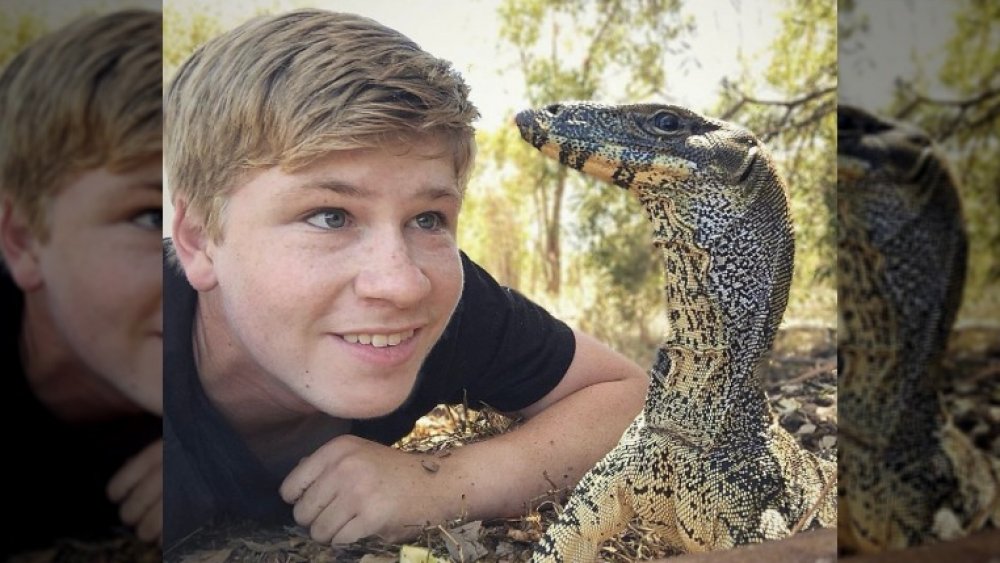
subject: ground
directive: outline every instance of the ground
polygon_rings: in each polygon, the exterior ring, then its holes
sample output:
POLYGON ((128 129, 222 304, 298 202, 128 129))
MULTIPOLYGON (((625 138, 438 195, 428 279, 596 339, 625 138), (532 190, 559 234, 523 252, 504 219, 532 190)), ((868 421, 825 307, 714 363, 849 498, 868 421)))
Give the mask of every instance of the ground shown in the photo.
MULTIPOLYGON (((244 523, 203 531, 163 557, 169 563, 218 563, 237 562, 274 563, 352 561, 384 563, 411 556, 410 561, 523 561, 562 505, 566 491, 554 488, 548 495, 534 500, 521 518, 443 524, 428 527, 406 547, 371 539, 347 546, 330 547, 312 542, 303 529, 291 527, 264 529, 244 523), (440 559, 425 559, 428 551, 440 559)), ((810 329, 780 331, 769 365, 766 383, 768 396, 781 424, 796 436, 806 448, 826 458, 835 459, 837 445, 836 349, 834 331, 810 329)), ((956 422, 978 445, 1000 456, 1000 332, 972 328, 954 336, 945 367, 955 378, 944 398, 956 422)), ((473 412, 462 407, 438 408, 398 445, 404 449, 446 456, 451 448, 509 430, 516 422, 494 412, 473 412)), ((112 563, 158 561, 158 549, 143 547, 124 537, 102 544, 63 543, 50 550, 17 561, 103 562, 112 563)), ((655 558, 670 558, 676 554, 658 545, 656 535, 634 526, 621 536, 609 542, 601 553, 604 561, 618 563, 655 558)), ((832 561, 832 557, 816 557, 816 545, 830 550, 832 535, 826 534, 821 542, 813 541, 811 549, 786 549, 784 555, 768 554, 767 561, 832 561)), ((976 553, 992 552, 994 544, 1000 554, 1000 531, 976 537, 974 557, 954 559, 974 561, 976 553)), ((737 560, 717 555, 697 559, 706 563, 737 560)), ((887 558, 864 558, 856 561, 903 561, 898 553, 887 558)))
MULTIPOLYGON (((836 457, 836 358, 833 332, 825 330, 783 331, 778 338, 768 372, 767 392, 782 424, 799 438, 805 447, 831 460, 836 457)), ((287 563, 303 561, 363 561, 367 563, 380 563, 399 560, 401 546, 371 540, 348 546, 329 547, 311 542, 305 531, 297 528, 263 529, 251 527, 237 527, 206 532, 186 545, 182 552, 167 553, 166 561, 181 563, 220 563, 224 562, 287 563)), ((554 520, 567 492, 553 487, 549 494, 534 500, 521 518, 430 526, 409 545, 426 548, 443 560, 492 562, 525 561, 547 525, 554 520)), ((462 443, 485 438, 510 429, 517 423, 495 412, 474 412, 461 408, 439 408, 419 423, 418 428, 398 445, 405 450, 426 452, 441 456, 462 443)), ((646 530, 634 526, 605 547, 601 557, 610 562, 623 562, 674 555, 669 549, 658 545, 657 537, 646 530)))

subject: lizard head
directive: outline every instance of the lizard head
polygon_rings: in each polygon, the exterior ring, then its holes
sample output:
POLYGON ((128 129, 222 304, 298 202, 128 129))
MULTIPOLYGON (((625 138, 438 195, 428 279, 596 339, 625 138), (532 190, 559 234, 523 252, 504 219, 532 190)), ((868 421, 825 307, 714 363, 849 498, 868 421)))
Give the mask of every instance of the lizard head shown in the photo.
POLYGON ((634 193, 647 208, 669 206, 679 219, 707 239, 728 228, 730 223, 744 215, 762 193, 777 191, 784 203, 784 188, 755 136, 745 129, 726 122, 705 117, 683 107, 657 104, 643 104, 611 106, 586 103, 558 103, 540 109, 521 111, 515 119, 523 138, 546 155, 597 179, 622 187, 634 193))
POLYGON ((859 108, 842 105, 838 107, 838 190, 842 205, 849 205, 851 214, 857 215, 864 224, 877 227, 882 236, 890 238, 940 204, 952 210, 957 203, 945 197, 945 187, 953 184, 943 157, 927 134, 911 125, 879 117, 859 108))
POLYGON ((838 110, 838 162, 841 166, 840 174, 846 173, 852 179, 870 172, 893 176, 900 179, 915 179, 933 151, 931 139, 922 131, 908 124, 879 117, 853 106, 839 105, 838 110))

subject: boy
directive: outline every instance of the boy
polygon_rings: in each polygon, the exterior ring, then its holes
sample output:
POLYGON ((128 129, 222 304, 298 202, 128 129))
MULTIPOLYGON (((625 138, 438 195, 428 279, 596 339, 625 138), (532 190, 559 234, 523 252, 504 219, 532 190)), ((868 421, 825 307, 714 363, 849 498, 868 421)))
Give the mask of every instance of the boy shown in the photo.
POLYGON ((5 364, 5 445, 8 449, 6 505, 21 526, 6 530, 4 548, 13 551, 49 546, 59 537, 90 539, 110 536, 121 521, 134 526, 139 537, 152 542, 160 533, 162 369, 161 274, 161 139, 162 135, 161 18, 156 12, 130 11, 82 19, 38 39, 9 61, 0 74, 0 244, 4 266, 0 275, 0 296, 4 313, 2 342, 5 364))
POLYGON ((499 285, 457 249, 456 222, 475 152, 471 122, 477 115, 460 75, 402 35, 367 18, 312 9, 255 19, 205 44, 179 70, 166 96, 166 168, 175 208, 172 248, 183 274, 172 265, 166 271, 165 533, 168 547, 214 517, 246 517, 265 522, 299 522, 319 541, 341 543, 376 534, 392 540, 416 534, 422 525, 462 516, 474 519, 523 513, 527 500, 546 491, 549 481, 569 486, 612 447, 641 406, 647 382, 641 368, 583 334, 576 333, 522 296, 499 285), (514 432, 456 450, 431 473, 418 456, 389 448, 437 403, 463 401, 525 415, 527 422, 514 432))

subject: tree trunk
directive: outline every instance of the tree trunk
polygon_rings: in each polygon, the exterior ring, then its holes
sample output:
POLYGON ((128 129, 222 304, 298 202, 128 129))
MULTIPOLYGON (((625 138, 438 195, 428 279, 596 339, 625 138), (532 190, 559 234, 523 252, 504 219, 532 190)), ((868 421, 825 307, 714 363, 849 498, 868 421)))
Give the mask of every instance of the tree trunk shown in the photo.
POLYGON ((567 176, 565 167, 560 166, 557 172, 554 195, 550 200, 552 206, 545 215, 544 268, 546 276, 546 292, 552 296, 558 296, 561 289, 561 246, 560 239, 561 217, 561 207, 567 176))

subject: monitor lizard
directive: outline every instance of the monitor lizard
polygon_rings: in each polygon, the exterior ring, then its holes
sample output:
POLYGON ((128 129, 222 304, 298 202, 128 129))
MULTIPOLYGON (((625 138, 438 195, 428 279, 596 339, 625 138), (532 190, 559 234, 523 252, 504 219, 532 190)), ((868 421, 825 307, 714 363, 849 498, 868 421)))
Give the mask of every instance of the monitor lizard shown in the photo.
POLYGON ((960 303, 967 258, 967 241, 955 182, 942 155, 926 133, 910 125, 881 118, 859 108, 841 105, 838 110, 838 322, 839 468, 839 548, 846 552, 873 552, 914 545, 937 539, 953 539, 983 527, 991 517, 1000 523, 996 459, 992 461, 952 424, 940 400, 944 375, 940 363, 960 303))
POLYGON ((663 262, 669 328, 650 371, 651 382, 644 408, 612 451, 579 481, 561 515, 535 548, 535 561, 594 562, 602 542, 636 518, 681 551, 700 552, 784 537, 802 528, 833 526, 836 519, 836 464, 806 451, 777 422, 769 406, 761 380, 767 357, 786 306, 793 267, 794 241, 785 185, 765 147, 748 130, 677 106, 648 104, 610 106, 585 103, 564 103, 520 112, 515 119, 523 138, 546 155, 595 178, 624 188, 639 199, 653 226, 653 242, 663 262))

